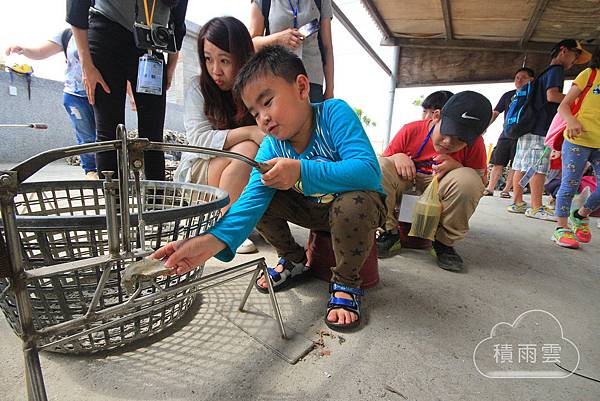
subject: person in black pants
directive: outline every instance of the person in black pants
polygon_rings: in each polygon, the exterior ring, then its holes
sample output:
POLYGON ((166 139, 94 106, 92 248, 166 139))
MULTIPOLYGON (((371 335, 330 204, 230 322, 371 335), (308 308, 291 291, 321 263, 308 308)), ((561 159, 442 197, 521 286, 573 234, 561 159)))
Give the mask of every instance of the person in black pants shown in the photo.
MULTIPOLYGON (((132 83, 133 93, 137 107, 139 136, 154 141, 162 142, 166 101, 166 91, 170 86, 179 53, 169 53, 166 64, 162 53, 153 53, 163 61, 163 79, 162 94, 158 95, 137 92, 138 60, 148 51, 135 46, 133 31, 137 13, 144 13, 144 1, 151 8, 154 2, 161 2, 170 7, 169 21, 161 21, 165 25, 169 22, 174 25, 176 48, 180 50, 185 31, 185 16, 188 0, 96 0, 92 8, 92 0, 67 0, 67 21, 72 27, 80 57, 84 85, 90 102, 94 107, 96 118, 97 142, 115 140, 117 125, 125 122, 126 85, 128 80, 132 83)), ((145 177, 151 180, 164 180, 165 176, 164 153, 155 151, 145 153, 145 177)), ((117 172, 116 152, 102 152, 97 154, 98 173, 108 170, 117 172)))

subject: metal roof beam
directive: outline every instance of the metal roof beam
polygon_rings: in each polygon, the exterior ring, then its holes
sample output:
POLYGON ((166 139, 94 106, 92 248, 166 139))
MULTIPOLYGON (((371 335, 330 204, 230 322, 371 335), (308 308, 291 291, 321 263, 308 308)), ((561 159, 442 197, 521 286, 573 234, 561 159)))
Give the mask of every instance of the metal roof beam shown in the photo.
POLYGON ((483 40, 472 40, 462 39, 458 40, 454 39, 450 40, 442 39, 424 39, 402 38, 390 38, 382 40, 381 45, 386 46, 395 46, 421 48, 436 49, 451 49, 475 51, 500 52, 511 52, 548 53, 552 44, 531 42, 522 45, 518 42, 491 41, 483 40))
POLYGON ((390 76, 393 74, 386 64, 373 49, 362 35, 358 31, 349 19, 345 15, 337 5, 332 1, 333 14, 348 31, 354 38, 383 70, 385 72, 390 76))
POLYGON ((538 0, 537 3, 533 9, 529 19, 528 25, 521 39, 520 44, 522 45, 530 41, 534 31, 538 24, 547 5, 550 0, 538 0))
POLYGON ((453 36, 451 18, 449 2, 448 0, 441 0, 442 11, 444 20, 445 32, 445 36, 446 40, 452 40, 453 36))

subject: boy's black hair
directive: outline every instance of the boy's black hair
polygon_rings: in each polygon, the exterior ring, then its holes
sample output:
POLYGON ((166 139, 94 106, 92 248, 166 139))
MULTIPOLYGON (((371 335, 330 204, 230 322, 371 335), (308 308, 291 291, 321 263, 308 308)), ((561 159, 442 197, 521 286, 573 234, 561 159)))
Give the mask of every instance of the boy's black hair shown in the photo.
POLYGON ((300 58, 282 46, 276 45, 274 46, 266 46, 249 59, 247 63, 242 67, 238 74, 234 84, 233 91, 237 96, 240 96, 246 85, 253 80, 266 74, 270 74, 283 79, 290 83, 294 83, 298 75, 303 75, 307 76, 306 70, 300 58))
POLYGON ((442 91, 437 91, 432 93, 425 98, 421 105, 423 109, 441 110, 447 101, 453 96, 452 92, 444 90, 440 90, 442 91))
POLYGON ((522 67, 515 71, 514 77, 515 76, 520 72, 526 72, 531 78, 535 78, 535 74, 534 70, 528 67, 522 67))

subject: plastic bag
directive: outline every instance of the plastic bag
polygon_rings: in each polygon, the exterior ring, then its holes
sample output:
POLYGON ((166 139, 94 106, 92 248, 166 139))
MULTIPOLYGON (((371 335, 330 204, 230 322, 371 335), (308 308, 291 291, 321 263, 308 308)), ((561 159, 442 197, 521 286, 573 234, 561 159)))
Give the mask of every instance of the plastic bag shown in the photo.
POLYGON ((439 223, 442 207, 438 194, 439 186, 437 173, 417 201, 414 210, 412 225, 408 236, 413 236, 433 240, 437 230, 439 223))

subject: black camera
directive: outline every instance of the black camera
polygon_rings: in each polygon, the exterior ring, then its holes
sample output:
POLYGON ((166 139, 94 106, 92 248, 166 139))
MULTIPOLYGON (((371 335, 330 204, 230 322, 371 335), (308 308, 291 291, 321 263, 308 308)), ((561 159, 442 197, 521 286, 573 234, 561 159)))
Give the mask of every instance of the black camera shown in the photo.
POLYGON ((134 29, 133 32, 136 46, 141 49, 145 49, 158 50, 173 53, 177 53, 174 31, 171 27, 169 27, 153 23, 150 27, 137 21, 134 25, 134 29))

